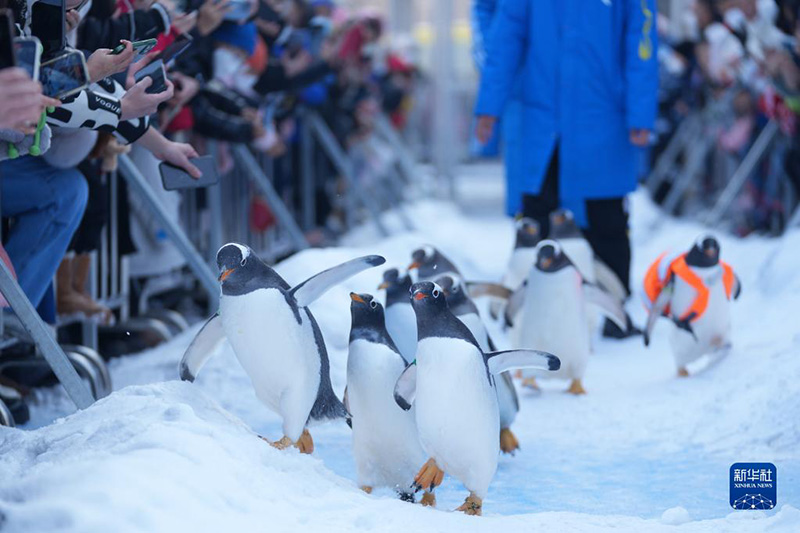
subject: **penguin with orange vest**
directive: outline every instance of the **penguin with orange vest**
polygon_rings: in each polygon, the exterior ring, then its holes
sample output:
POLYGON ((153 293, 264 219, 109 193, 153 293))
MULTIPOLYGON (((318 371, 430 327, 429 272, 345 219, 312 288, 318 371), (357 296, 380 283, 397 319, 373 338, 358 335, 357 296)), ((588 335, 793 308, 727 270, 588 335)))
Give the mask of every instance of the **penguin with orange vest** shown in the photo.
POLYGON ((671 336, 671 344, 680 377, 688 377, 687 365, 704 355, 725 350, 730 347, 731 322, 730 315, 730 303, 739 297, 741 290, 740 282, 730 265, 720 260, 720 245, 713 236, 703 235, 697 239, 688 253, 670 255, 662 253, 649 268, 643 281, 649 314, 644 336, 645 346, 649 345, 653 329, 658 318, 662 316, 669 318, 675 326, 671 336))

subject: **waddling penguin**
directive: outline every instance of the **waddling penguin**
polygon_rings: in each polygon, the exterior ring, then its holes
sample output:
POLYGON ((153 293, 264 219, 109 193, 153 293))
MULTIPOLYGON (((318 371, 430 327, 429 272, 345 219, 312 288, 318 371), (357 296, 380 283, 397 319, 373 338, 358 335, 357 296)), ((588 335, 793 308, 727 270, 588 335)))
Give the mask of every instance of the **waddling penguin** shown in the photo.
POLYGON ((461 275, 456 265, 437 249, 430 245, 426 245, 412 252, 412 263, 408 266, 408 271, 417 270, 418 281, 431 280, 441 275, 452 273, 461 275))
MULTIPOLYGON (((407 366, 385 328, 383 307, 371 295, 351 293, 351 307, 352 323, 350 335, 345 404, 352 417, 353 451, 357 469, 358 483, 365 492, 370 493, 374 487, 387 487, 395 489, 403 500, 414 502, 414 495, 410 488, 418 468, 426 459, 419 440, 414 411, 403 411, 394 400, 394 389, 396 382, 407 366)), ((422 499, 423 505, 435 505, 435 498, 432 492, 426 492, 422 499)))
MULTIPOLYGON (((436 282, 442 289, 451 312, 465 324, 477 341, 482 351, 487 354, 495 349, 475 304, 468 296, 462 280, 454 275, 446 275, 437 278, 436 282)), ((512 454, 519 448, 518 440, 510 428, 515 420, 520 407, 518 398, 510 371, 499 374, 495 382, 500 416, 500 447, 502 452, 512 454)))
MULTIPOLYGON (((625 314, 619 303, 610 295, 594 285, 584 282, 579 272, 556 241, 544 240, 537 247, 537 261, 531 269, 527 281, 510 299, 506 312, 516 317, 513 327, 517 329, 521 347, 556 352, 561 360, 561 370, 551 377, 571 379, 571 383, 568 392, 576 395, 585 393, 582 382, 590 350, 590 340, 587 328, 587 303, 597 304, 598 308, 611 319, 624 326, 625 314)), ((525 372, 524 376, 529 379, 532 374, 525 372)))
POLYGON ((705 235, 698 238, 689 252, 669 257, 664 253, 651 265, 646 274, 644 283, 647 300, 646 304, 650 309, 644 339, 648 346, 657 317, 668 316, 675 326, 671 337, 671 345, 678 369, 678 377, 688 377, 687 365, 705 354, 724 353, 730 348, 731 321, 730 316, 730 302, 740 296, 741 285, 732 268, 720 260, 720 245, 713 236, 705 235))
POLYGON ((483 500, 496 470, 499 452, 498 434, 500 427, 494 375, 516 368, 525 367, 555 370, 561 366, 558 357, 544 352, 520 350, 484 353, 467 327, 450 311, 441 287, 431 282, 420 282, 412 286, 412 301, 417 318, 418 344, 416 360, 403 372, 395 388, 395 400, 404 409, 416 408, 416 419, 421 443, 429 458, 415 477, 415 489, 431 489, 440 484, 445 472, 459 479, 471 493, 459 509, 467 514, 481 514, 483 500))
MULTIPOLYGON (((522 218, 516 222, 516 238, 508 266, 502 280, 502 285, 513 291, 519 288, 526 278, 531 266, 535 263, 536 257, 535 248, 542 238, 538 222, 529 218, 522 218)), ((494 299, 490 305, 490 316, 496 320, 502 313, 504 301, 500 299, 494 299)))
POLYGON ((383 282, 377 289, 386 291, 385 309, 386 320, 386 328, 406 362, 410 362, 414 360, 417 342, 416 319, 409 297, 409 292, 411 284, 411 277, 407 274, 400 276, 398 269, 394 268, 385 271, 383 275, 383 282))
POLYGON ((193 381, 204 364, 224 338, 228 339, 240 363, 250 378, 258 398, 283 418, 283 437, 272 445, 281 449, 295 444, 304 454, 313 452, 313 441, 306 427, 308 422, 347 417, 347 412, 332 390, 329 372, 329 361, 322 333, 308 306, 333 286, 366 269, 383 264, 386 260, 379 256, 368 256, 355 259, 324 271, 293 287, 244 245, 229 242, 217 252, 217 263, 220 271, 221 295, 219 312, 209 319, 189 346, 180 364, 180 379, 193 381))

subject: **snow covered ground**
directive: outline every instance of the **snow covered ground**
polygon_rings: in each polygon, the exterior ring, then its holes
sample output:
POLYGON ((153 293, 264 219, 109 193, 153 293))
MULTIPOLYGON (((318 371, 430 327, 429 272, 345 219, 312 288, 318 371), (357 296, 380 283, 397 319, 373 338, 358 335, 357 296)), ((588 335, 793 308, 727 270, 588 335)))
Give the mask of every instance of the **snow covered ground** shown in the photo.
MULTIPOLYGON (((177 381, 177 363, 197 328, 154 350, 111 362, 116 393, 78 414, 58 388, 40 392, 29 428, 0 430, 0 532, 293 530, 464 531, 528 530, 581 531, 800 531, 800 322, 795 314, 800 303, 800 231, 779 240, 720 236, 723 258, 736 268, 745 289, 734 307, 734 349, 728 357, 686 380, 677 380, 667 340, 670 325, 660 322, 649 350, 639 340, 598 341, 584 382, 589 394, 578 398, 563 393, 564 383, 548 383, 540 396, 521 391, 523 407, 514 429, 523 448, 515 457, 503 457, 480 519, 449 512, 464 500, 464 488, 449 478, 438 492, 439 511, 401 503, 388 490, 366 495, 357 489, 348 427, 342 422, 311 428, 317 448, 313 457, 276 451, 255 436, 280 437, 279 419, 257 401, 247 378, 227 345, 211 360, 193 385, 177 381), (778 470, 778 506, 773 512, 733 512, 728 504, 728 469, 733 462, 774 462, 778 470)), ((457 262, 469 279, 500 280, 512 243, 512 223, 487 207, 499 192, 497 168, 471 177, 481 188, 465 187, 464 211, 451 204, 423 202, 409 210, 419 230, 379 241, 369 227, 351 234, 342 248, 304 251, 276 267, 292 284, 326 267, 364 253, 381 253, 391 265, 406 266, 412 249, 431 242, 457 262)), ((685 249, 703 229, 692 223, 663 219, 642 194, 632 197, 634 257, 633 278, 638 285, 649 262, 667 248, 685 249)), ((345 377, 350 291, 369 292, 377 288, 382 269, 362 273, 311 305, 330 350, 334 388, 341 394, 345 377)), ((638 292, 628 307, 637 322, 645 320, 638 292)), ((495 328, 492 335, 503 346, 503 334, 495 328)))

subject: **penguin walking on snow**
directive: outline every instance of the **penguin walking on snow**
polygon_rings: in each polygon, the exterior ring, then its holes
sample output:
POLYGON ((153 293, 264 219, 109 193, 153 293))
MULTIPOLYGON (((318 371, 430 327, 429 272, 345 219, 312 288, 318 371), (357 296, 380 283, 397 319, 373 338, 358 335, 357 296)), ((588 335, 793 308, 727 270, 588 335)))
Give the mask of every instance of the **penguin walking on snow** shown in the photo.
MULTIPOLYGON (((396 382, 407 366, 384 326, 384 309, 371 295, 351 293, 351 310, 352 320, 347 367, 347 386, 345 396, 345 404, 352 417, 353 449, 357 470, 358 483, 365 492, 370 493, 377 487, 387 487, 395 489, 403 500, 414 502, 414 495, 410 489, 419 466, 425 462, 425 456, 419 441, 414 411, 403 411, 394 400, 394 389, 396 382)), ((435 498, 432 492, 426 491, 422 499, 423 505, 435 505, 435 498)))
MULTIPOLYGON (((444 292, 450 311, 466 325, 477 341, 482 351, 487 354, 495 349, 479 313, 477 307, 467 294, 462 280, 454 275, 446 275, 437 278, 436 282, 444 292)), ((500 418, 500 448, 503 453, 512 454, 519 448, 518 440, 510 428, 515 420, 520 408, 519 401, 510 371, 497 375, 495 382, 500 418)))
POLYGON ((412 301, 417 318, 418 342, 416 361, 403 372, 395 388, 395 400, 404 409, 416 408, 416 419, 421 443, 429 458, 415 477, 415 489, 431 489, 440 484, 445 472, 459 479, 471 493, 458 510, 475 515, 481 514, 483 501, 496 470, 499 452, 498 434, 500 427, 494 376, 513 368, 527 367, 555 370, 561 365, 558 357, 545 352, 519 350, 485 353, 467 327, 450 311, 441 287, 431 282, 422 282, 412 285, 412 301))
POLYGON ((352 260, 324 271, 293 287, 244 245, 229 242, 217 252, 217 262, 220 272, 221 294, 219 311, 208 320, 187 349, 180 365, 181 380, 193 381, 201 368, 223 340, 227 338, 240 363, 248 375, 259 399, 283 418, 283 437, 272 445, 280 449, 294 445, 305 453, 313 452, 313 441, 306 427, 309 422, 347 417, 347 411, 334 393, 330 381, 328 356, 322 334, 308 306, 333 286, 360 272, 386 262, 381 256, 367 256, 352 260))
MULTIPOLYGON (((522 218, 516 222, 516 234, 514 247, 505 273, 501 282, 503 286, 513 291, 518 289, 526 278, 531 266, 535 263, 536 257, 535 248, 542 238, 539 223, 530 218, 522 218)), ((504 300, 495 298, 490 305, 490 316, 495 320, 502 315, 504 300)))
POLYGON ((411 278, 407 273, 400 277, 398 269, 394 268, 385 271, 383 275, 383 281, 377 289, 386 291, 385 308, 385 317, 386 328, 406 362, 409 363, 414 360, 417 342, 416 319, 409 297, 409 292, 411 285, 411 278))
POLYGON ((646 304, 650 309, 644 337, 645 345, 649 345, 652 332, 658 317, 665 316, 671 319, 674 325, 671 337, 671 345, 678 369, 678 377, 689 377, 687 365, 706 354, 725 353, 731 346, 731 330, 730 307, 731 301, 739 297, 741 290, 740 281, 730 266, 720 260, 720 245, 713 236, 705 235, 698 238, 688 253, 670 256, 663 254, 649 268, 645 277, 646 304))
POLYGON ((441 251, 430 245, 426 245, 412 252, 412 262, 408 268, 409 272, 413 270, 417 270, 417 281, 431 280, 441 275, 453 273, 454 274, 461 275, 459 270, 453 262, 444 255, 441 251))
MULTIPOLYGON (((537 261, 531 269, 527 281, 510 299, 506 311, 507 315, 515 316, 513 327, 518 329, 519 347, 543 350, 558 353, 561 363, 561 369, 551 377, 572 379, 568 392, 578 395, 585 393, 582 382, 590 350, 590 340, 587 328, 587 303, 594 303, 607 316, 622 326, 625 322, 624 310, 614 298, 594 285, 584 282, 578 270, 563 251, 559 244, 551 240, 544 240, 537 247, 537 261)), ((523 376, 530 379, 534 376, 524 371, 523 376)))

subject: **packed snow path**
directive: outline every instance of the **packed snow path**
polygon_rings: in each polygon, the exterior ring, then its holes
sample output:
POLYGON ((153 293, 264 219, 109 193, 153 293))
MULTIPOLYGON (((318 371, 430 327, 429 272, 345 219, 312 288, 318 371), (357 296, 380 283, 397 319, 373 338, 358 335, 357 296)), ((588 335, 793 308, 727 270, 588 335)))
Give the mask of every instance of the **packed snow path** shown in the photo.
MULTIPOLYGON (((342 422, 311 428, 317 448, 313 457, 273 450, 254 435, 280 438, 279 420, 256 400, 250 383, 227 345, 206 365, 195 384, 177 383, 177 363, 199 325, 166 346, 111 363, 116 393, 86 411, 55 421, 74 410, 58 388, 40 393, 29 429, 0 429, 0 517, 0 531, 124 531, 307 530, 486 531, 551 529, 555 530, 680 531, 800 531, 800 320, 796 320, 800 298, 800 233, 792 233, 782 241, 754 238, 739 240, 721 235, 722 257, 738 271, 745 289, 733 312, 735 350, 718 364, 686 380, 677 380, 668 344, 669 324, 660 322, 649 350, 637 338, 620 342, 599 340, 587 368, 585 397, 564 395, 565 383, 546 383, 540 396, 521 391, 522 410, 514 428, 523 449, 514 457, 502 457, 480 519, 447 512, 460 504, 467 493, 449 477, 438 492, 439 512, 401 503, 387 489, 368 496, 357 490, 349 429, 342 422), (728 468, 739 461, 770 461, 778 466, 778 509, 768 512, 733 512, 728 505, 728 468)), ((499 216, 468 216, 449 204, 423 203, 412 210, 419 231, 377 242, 368 230, 349 236, 346 248, 304 251, 277 268, 293 284, 324 268, 363 253, 381 253, 391 265, 405 267, 411 250, 423 243, 435 244, 459 264, 469 279, 499 280, 512 245, 512 224, 499 216)), ((340 395, 344 387, 350 291, 375 292, 383 269, 374 269, 336 288, 312 305, 329 347, 334 388, 340 395)), ((639 283, 649 262, 667 248, 686 249, 703 228, 669 219, 654 227, 659 215, 642 195, 633 196, 634 283, 639 283)), ((638 285, 628 308, 638 323, 644 320, 638 285)), ((495 339, 504 346, 503 334, 494 327, 495 339)))

